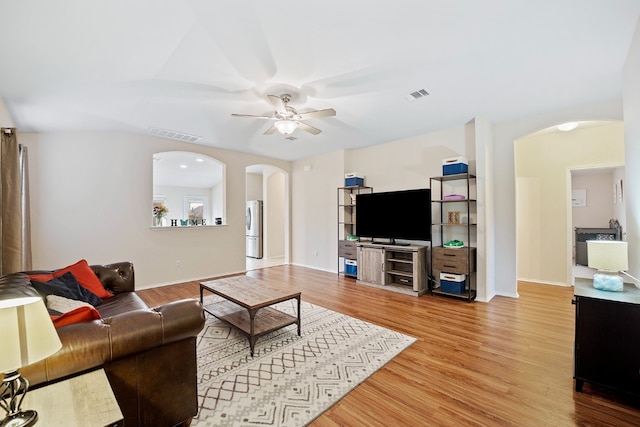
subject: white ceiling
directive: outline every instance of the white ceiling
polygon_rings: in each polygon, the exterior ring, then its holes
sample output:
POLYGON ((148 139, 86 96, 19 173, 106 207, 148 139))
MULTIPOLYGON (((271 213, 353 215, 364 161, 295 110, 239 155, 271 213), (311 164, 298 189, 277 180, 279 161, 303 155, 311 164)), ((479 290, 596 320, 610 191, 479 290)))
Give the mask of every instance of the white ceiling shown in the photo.
POLYGON ((153 154, 153 180, 154 190, 158 186, 180 187, 210 189, 219 183, 222 179, 224 170, 222 165, 217 161, 205 156, 190 152, 171 151, 169 152, 159 152, 153 154))
POLYGON ((20 131, 123 130, 145 134, 153 127, 202 137, 197 143, 292 160, 331 151, 383 143, 462 124, 477 116, 495 123, 586 103, 621 98, 622 69, 640 13, 639 0, 409 0, 293 1, 118 0, 95 2, 76 0, 2 1, 0 33, 0 94, 20 131), (324 132, 315 136, 296 130, 294 142, 279 134, 263 135, 270 121, 231 117, 231 113, 272 114, 266 94, 292 93, 292 104, 299 112, 334 107, 337 116, 307 121, 324 132), (425 88, 430 96, 409 102, 404 95, 425 88))

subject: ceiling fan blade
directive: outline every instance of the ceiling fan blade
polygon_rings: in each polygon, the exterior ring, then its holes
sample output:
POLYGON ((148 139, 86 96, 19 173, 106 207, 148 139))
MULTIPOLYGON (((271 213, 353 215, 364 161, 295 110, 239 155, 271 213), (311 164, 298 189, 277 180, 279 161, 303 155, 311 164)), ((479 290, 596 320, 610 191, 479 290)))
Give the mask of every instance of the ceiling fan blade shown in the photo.
POLYGON ((300 113, 298 114, 301 118, 301 120, 304 120, 324 117, 328 117, 335 116, 337 112, 332 108, 328 108, 330 109, 327 109, 312 111, 304 113, 300 113))
POLYGON ((273 95, 268 95, 268 97, 270 101, 275 108, 278 113, 286 117, 287 113, 283 100, 280 97, 273 95))
POLYGON ((321 133, 321 130, 307 124, 301 122, 297 122, 298 124, 298 128, 314 135, 321 133))
POLYGON ((268 119, 273 119, 273 117, 269 116, 258 115, 240 114, 232 113, 231 115, 235 117, 245 117, 249 118, 268 119))
POLYGON ((262 134, 266 135, 270 135, 274 133, 277 129, 274 125, 269 128, 262 134))

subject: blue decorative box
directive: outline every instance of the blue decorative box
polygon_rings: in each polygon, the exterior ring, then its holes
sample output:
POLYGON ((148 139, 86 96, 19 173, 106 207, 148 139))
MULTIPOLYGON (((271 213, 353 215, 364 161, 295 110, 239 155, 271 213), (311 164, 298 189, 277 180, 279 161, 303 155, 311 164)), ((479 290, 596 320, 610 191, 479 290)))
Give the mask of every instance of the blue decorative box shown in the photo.
POLYGON ((361 176, 354 172, 355 173, 349 173, 345 174, 345 185, 346 187, 357 186, 364 186, 364 177, 361 176))
POLYGON ((344 261, 345 267, 345 274, 350 275, 357 276, 357 261, 353 260, 346 260, 344 261))
POLYGON ((364 185, 364 181, 363 178, 355 177, 351 178, 345 178, 345 185, 346 187, 357 186, 362 186, 364 185))
POLYGON ((468 172, 468 162, 466 158, 462 156, 457 157, 449 158, 442 160, 443 175, 448 175, 459 174, 468 172))
POLYGON ((440 290, 444 292, 457 294, 461 294, 465 292, 466 276, 464 275, 445 273, 440 273, 440 290))

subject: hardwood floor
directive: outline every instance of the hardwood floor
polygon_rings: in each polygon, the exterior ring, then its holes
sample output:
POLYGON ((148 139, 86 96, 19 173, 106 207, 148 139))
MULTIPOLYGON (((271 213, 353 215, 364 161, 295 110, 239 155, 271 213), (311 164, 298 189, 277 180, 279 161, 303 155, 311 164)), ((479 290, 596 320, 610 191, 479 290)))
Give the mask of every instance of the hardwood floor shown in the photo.
MULTIPOLYGON (((470 303, 427 295, 418 298, 356 284, 354 280, 333 274, 295 266, 280 266, 247 272, 248 276, 295 284, 301 288, 303 300, 413 336, 418 340, 313 422, 311 426, 459 426, 463 425, 504 426, 640 425, 640 403, 585 384, 582 394, 574 391, 573 360, 574 307, 571 303, 574 288, 524 283, 519 284, 520 299, 496 297, 489 303, 470 303)), ((151 306, 182 298, 198 297, 198 282, 180 284, 138 291, 151 306)))

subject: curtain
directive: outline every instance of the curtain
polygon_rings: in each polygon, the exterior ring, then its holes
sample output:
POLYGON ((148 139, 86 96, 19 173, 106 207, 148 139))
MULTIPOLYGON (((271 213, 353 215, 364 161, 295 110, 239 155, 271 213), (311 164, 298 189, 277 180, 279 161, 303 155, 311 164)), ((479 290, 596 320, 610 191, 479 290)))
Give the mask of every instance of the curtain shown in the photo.
POLYGON ((1 166, 0 183, 0 205, 1 209, 0 222, 0 239, 1 243, 0 258, 0 275, 32 269, 28 180, 27 155, 27 147, 17 143, 17 137, 15 128, 0 128, 0 162, 1 166))

